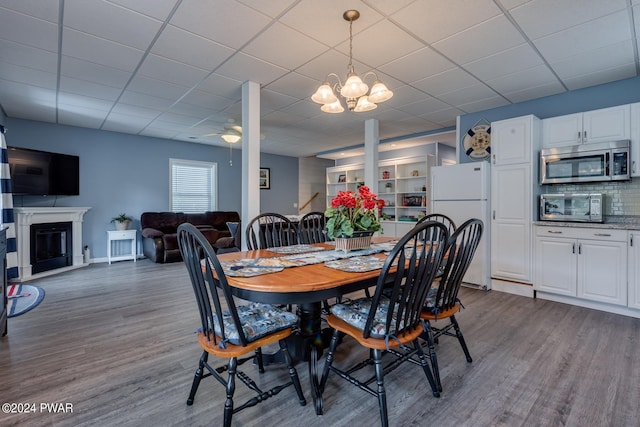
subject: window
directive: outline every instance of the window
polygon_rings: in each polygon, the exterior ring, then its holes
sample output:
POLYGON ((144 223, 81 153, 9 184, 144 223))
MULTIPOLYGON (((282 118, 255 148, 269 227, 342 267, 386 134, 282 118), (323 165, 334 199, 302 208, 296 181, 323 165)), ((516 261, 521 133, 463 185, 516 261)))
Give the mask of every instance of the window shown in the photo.
POLYGON ((217 209, 217 163, 174 159, 170 159, 170 210, 174 212, 197 213, 208 211, 213 211, 217 209))

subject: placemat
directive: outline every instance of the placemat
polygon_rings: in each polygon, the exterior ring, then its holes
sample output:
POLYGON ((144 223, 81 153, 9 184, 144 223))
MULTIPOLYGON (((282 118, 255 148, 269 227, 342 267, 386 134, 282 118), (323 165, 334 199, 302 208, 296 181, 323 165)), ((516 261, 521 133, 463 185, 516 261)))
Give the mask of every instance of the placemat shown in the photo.
POLYGON ((307 244, 300 244, 296 245, 277 247, 267 248, 268 251, 274 252, 280 254, 296 254, 326 250, 325 248, 313 245, 307 244))
POLYGON ((370 255, 371 256, 360 256, 343 259, 334 261, 326 262, 325 267, 331 268, 347 272, 364 272, 381 269, 386 259, 370 255))

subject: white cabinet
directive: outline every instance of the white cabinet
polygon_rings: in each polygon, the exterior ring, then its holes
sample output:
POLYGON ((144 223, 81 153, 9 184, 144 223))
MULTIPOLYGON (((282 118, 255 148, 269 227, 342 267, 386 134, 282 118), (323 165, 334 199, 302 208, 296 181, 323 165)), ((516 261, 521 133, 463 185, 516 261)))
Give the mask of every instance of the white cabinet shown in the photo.
POLYGON ((640 231, 630 231, 629 234, 628 267, 628 307, 636 309, 640 309, 640 231))
POLYGON ((543 134, 542 143, 544 148, 574 145, 584 143, 591 143, 630 139, 631 126, 630 122, 631 118, 630 105, 626 104, 620 106, 549 118, 542 120, 542 130, 543 134))
POLYGON ((632 177, 640 176, 640 103, 635 103, 630 105, 631 119, 631 136, 630 134, 631 143, 630 156, 631 154, 630 165, 631 170, 630 172, 632 177))
POLYGON ((358 186, 364 183, 364 166, 361 164, 352 164, 350 165, 338 166, 327 168, 326 177, 326 186, 327 206, 330 206, 331 200, 336 196, 339 191, 357 191, 358 186))
POLYGON ((536 168, 532 167, 532 161, 535 157, 539 148, 540 132, 540 121, 537 117, 530 115, 491 123, 492 137, 491 199, 491 278, 502 279, 528 284, 532 283, 532 223, 535 212, 535 199, 537 195, 537 184, 534 188, 536 168))
POLYGON ((627 305, 627 231, 606 229, 538 226, 536 230, 536 277, 534 288, 538 291, 546 292, 617 305, 627 305))

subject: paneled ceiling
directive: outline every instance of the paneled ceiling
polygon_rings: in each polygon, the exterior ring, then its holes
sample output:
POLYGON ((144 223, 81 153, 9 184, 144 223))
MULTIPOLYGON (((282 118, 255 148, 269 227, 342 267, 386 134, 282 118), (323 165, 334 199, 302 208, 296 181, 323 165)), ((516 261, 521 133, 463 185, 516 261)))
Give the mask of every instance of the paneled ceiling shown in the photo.
POLYGON ((246 79, 261 84, 261 152, 293 156, 309 156, 363 144, 365 119, 379 118, 381 139, 389 140, 455 126, 457 116, 639 75, 640 0, 169 0, 0 0, 0 107, 7 116, 95 129, 225 146, 218 135, 229 120, 241 123, 241 85, 246 79), (330 71, 346 77, 349 51, 348 24, 341 16, 346 9, 358 9, 362 17, 353 24, 353 51, 355 70, 361 75, 373 69, 396 95, 369 113, 324 114, 309 98, 330 71))

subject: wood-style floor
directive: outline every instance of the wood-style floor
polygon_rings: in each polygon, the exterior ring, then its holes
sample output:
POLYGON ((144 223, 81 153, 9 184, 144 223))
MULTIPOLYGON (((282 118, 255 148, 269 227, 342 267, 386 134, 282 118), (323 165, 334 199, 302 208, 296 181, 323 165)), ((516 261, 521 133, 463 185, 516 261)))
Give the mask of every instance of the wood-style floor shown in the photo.
MULTIPOLYGON (((45 288, 46 298, 35 310, 9 320, 9 335, 0 339, 0 402, 36 403, 36 413, 0 414, 1 426, 216 426, 221 425, 224 391, 211 377, 203 380, 193 407, 185 404, 200 353, 194 334, 198 319, 194 297, 183 263, 164 265, 144 261, 96 265, 30 282, 45 288), (72 403, 73 413, 41 413, 40 403, 72 403)), ((438 352, 444 390, 440 399, 433 398, 419 366, 407 364, 386 377, 390 425, 397 426, 561 426, 640 426, 640 320, 573 306, 490 291, 462 289, 461 296, 466 308, 457 316, 475 361, 468 365, 455 338, 441 337, 438 352)), ((308 404, 300 408, 291 386, 269 401, 234 415, 234 426, 367 426, 379 424, 377 400, 332 375, 325 391, 325 416, 316 416, 312 405, 306 363, 297 364, 308 404)), ((261 385, 281 380, 287 371, 280 366, 268 366, 266 374, 258 375, 254 366, 244 366, 261 385)), ((346 338, 337 357, 338 362, 365 353, 346 338)), ((245 387, 238 385, 238 395, 242 395, 245 387)))

